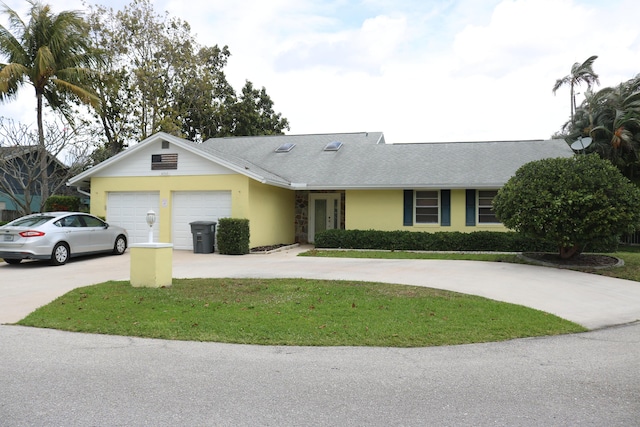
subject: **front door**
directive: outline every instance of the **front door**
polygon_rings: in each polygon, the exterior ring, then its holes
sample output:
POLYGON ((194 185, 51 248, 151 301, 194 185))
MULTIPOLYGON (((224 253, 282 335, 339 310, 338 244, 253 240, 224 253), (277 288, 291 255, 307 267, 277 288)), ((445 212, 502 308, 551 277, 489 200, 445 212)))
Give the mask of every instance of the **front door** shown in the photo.
POLYGON ((309 201, 309 225, 308 242, 313 243, 315 239, 315 234, 330 229, 335 229, 340 227, 340 214, 341 210, 340 203, 340 194, 324 193, 311 193, 309 201))

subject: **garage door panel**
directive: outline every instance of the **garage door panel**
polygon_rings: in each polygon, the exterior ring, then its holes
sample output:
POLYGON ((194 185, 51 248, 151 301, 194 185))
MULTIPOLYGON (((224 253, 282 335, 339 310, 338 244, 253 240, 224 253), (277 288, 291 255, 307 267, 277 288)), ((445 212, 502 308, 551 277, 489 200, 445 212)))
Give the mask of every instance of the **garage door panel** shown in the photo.
POLYGON ((186 192, 174 192, 172 199, 172 239, 174 248, 179 249, 193 250, 193 241, 191 231, 190 223, 196 221, 213 221, 218 222, 219 218, 231 217, 231 191, 200 191, 186 192))
POLYGON ((109 192, 107 198, 107 222, 111 224, 120 226, 126 229, 129 236, 129 244, 148 242, 149 228, 146 222, 146 214, 151 208, 156 214, 156 222, 154 226, 154 241, 159 241, 159 229, 160 215, 159 192, 109 192))

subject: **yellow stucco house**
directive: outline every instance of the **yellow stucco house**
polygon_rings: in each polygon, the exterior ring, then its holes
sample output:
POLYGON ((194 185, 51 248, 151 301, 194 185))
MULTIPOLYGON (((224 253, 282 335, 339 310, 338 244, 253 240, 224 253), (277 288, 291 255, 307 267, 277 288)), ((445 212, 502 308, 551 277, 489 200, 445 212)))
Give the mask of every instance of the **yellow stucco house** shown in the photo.
POLYGON ((177 249, 192 249, 191 221, 215 221, 223 217, 247 218, 250 222, 251 247, 281 244, 313 242, 316 232, 331 228, 430 231, 450 231, 505 230, 492 213, 491 202, 498 189, 525 163, 544 158, 573 156, 573 152, 564 140, 398 144, 387 144, 381 132, 217 138, 197 143, 163 133, 156 134, 71 179, 68 184, 90 196, 92 214, 106 217, 107 221, 127 228, 132 244, 148 241, 149 228, 145 220, 147 211, 153 210, 159 219, 153 230, 156 241, 170 243, 177 249))

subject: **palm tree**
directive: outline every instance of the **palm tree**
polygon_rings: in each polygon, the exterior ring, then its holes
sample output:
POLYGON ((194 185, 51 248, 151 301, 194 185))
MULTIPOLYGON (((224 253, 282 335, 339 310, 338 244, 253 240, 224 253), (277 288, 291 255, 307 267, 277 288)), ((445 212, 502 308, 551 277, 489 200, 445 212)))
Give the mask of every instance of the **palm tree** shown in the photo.
POLYGON ((48 168, 43 123, 43 104, 45 100, 52 109, 61 112, 69 122, 73 123, 70 101, 74 98, 82 102, 97 106, 97 98, 84 83, 92 72, 91 68, 99 58, 89 46, 88 26, 78 11, 65 11, 55 15, 49 6, 41 4, 35 0, 27 0, 31 6, 28 22, 24 22, 16 12, 5 5, 2 12, 8 17, 9 28, 0 25, 0 54, 7 58, 7 63, 0 64, 0 102, 6 102, 15 98, 25 83, 34 87, 37 103, 37 123, 40 154, 40 164, 42 204, 49 196, 48 168))
POLYGON ((629 178, 634 178, 634 173, 640 159, 640 92, 638 92, 638 83, 635 79, 616 87, 604 89, 596 94, 594 98, 599 101, 595 106, 593 117, 593 127, 589 133, 594 139, 594 148, 601 156, 610 160, 629 178))
POLYGON ((571 120, 573 123, 574 114, 576 110, 575 86, 585 82, 590 90, 593 84, 599 84, 598 75, 594 73, 592 66, 597 57, 598 56, 591 56, 581 64, 580 63, 576 63, 572 66, 570 74, 562 78, 557 80, 553 88, 554 95, 558 89, 563 86, 568 84, 570 86, 571 106, 571 120))

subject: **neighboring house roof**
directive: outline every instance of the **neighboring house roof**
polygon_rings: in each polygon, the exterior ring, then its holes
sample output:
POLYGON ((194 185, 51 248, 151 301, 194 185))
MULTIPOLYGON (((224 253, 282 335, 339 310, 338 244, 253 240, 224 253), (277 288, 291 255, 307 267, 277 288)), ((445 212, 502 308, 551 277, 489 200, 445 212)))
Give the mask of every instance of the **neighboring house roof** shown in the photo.
POLYGON ((296 189, 362 189, 385 188, 499 188, 523 165, 531 161, 556 157, 571 157, 574 153, 564 140, 555 140, 386 144, 382 132, 364 133, 353 133, 304 135, 290 135, 214 138, 199 144, 165 134, 157 134, 122 153, 73 178, 69 184, 76 185, 81 182, 87 182, 90 176, 122 156, 131 155, 140 145, 159 139, 164 139, 240 173, 267 184, 296 189), (342 146, 336 151, 325 151, 326 145, 332 142, 342 142, 342 146), (277 148, 286 143, 296 144, 290 151, 276 152, 277 148))
MULTIPOLYGON (((38 145, 20 145, 16 146, 0 146, 0 160, 5 161, 9 161, 15 159, 20 160, 22 157, 31 153, 37 154, 39 149, 38 145)), ((61 162, 58 158, 54 156, 49 152, 47 152, 48 157, 52 159, 59 166, 65 168, 69 168, 61 162)))
POLYGON ((0 146, 0 159, 7 161, 14 158, 18 158, 25 154, 32 152, 36 152, 39 146, 33 145, 27 146, 0 146))

